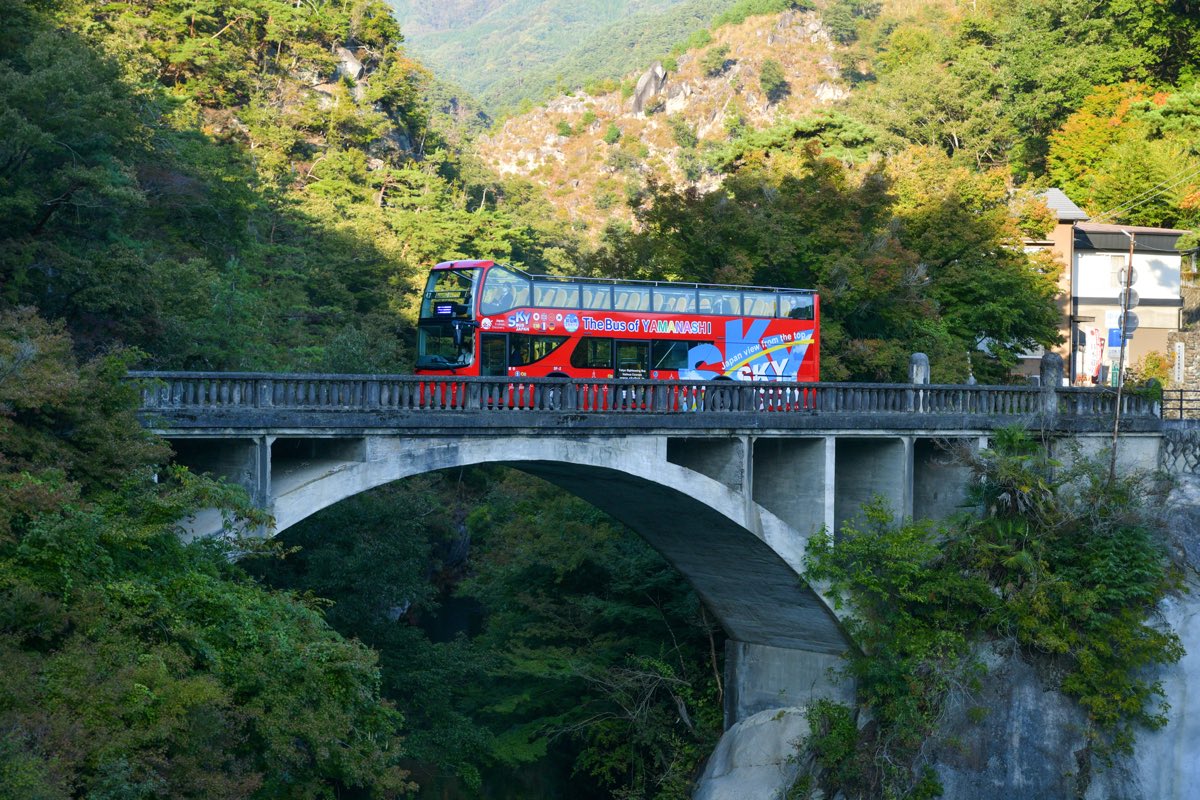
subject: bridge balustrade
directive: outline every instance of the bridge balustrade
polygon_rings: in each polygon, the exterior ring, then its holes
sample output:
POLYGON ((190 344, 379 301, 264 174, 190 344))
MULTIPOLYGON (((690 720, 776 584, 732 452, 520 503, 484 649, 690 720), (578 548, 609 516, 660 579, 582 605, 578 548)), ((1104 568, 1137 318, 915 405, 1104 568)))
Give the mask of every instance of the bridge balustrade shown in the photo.
MULTIPOLYGON (((421 376, 178 372, 136 372, 129 375, 141 383, 142 406, 146 411, 240 409, 447 411, 515 412, 550 411, 581 413, 675 413, 696 412, 729 413, 898 413, 1015 416, 1047 412, 1068 417, 1094 418, 1114 414, 1116 393, 1103 388, 1064 388, 1050 390, 1026 386, 833 383, 756 383, 629 380, 474 378, 440 378, 421 376)), ((1158 403, 1142 396, 1122 396, 1123 417, 1157 418, 1162 413, 1158 403)))

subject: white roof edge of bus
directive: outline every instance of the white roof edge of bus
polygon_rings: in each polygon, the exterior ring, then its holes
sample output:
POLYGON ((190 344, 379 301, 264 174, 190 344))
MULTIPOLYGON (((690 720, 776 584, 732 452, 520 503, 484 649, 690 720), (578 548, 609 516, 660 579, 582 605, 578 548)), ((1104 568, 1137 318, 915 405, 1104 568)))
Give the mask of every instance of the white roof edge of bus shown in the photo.
POLYGON ((575 276, 537 275, 529 273, 513 266, 490 260, 481 260, 464 259, 456 261, 439 262, 433 269, 449 269, 461 264, 471 265, 471 268, 485 266, 498 266, 531 280, 546 280, 552 282, 602 283, 615 285, 684 287, 702 289, 750 291, 763 290, 775 292, 789 292, 805 294, 817 294, 816 290, 788 287, 729 284, 713 284, 679 281, 661 281, 575 276))

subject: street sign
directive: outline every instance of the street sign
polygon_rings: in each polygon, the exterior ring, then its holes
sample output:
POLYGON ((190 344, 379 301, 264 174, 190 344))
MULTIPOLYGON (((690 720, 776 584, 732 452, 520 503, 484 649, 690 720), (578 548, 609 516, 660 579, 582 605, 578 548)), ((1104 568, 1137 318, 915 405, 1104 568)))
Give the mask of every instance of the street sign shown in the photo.
POLYGON ((1127 337, 1139 327, 1139 320, 1138 315, 1134 312, 1130 311, 1121 315, 1118 321, 1118 328, 1124 331, 1127 337))
POLYGON ((1126 279, 1127 271, 1131 271, 1131 276, 1127 283, 1130 285, 1136 284, 1138 280, 1138 273, 1136 268, 1121 268, 1118 273, 1118 282, 1121 287, 1125 286, 1127 282, 1126 279))
POLYGON ((1124 308, 1132 309, 1138 306, 1140 298, 1136 290, 1130 289, 1127 296, 1123 290, 1119 296, 1119 303, 1123 309, 1124 308), (1126 305, 1126 299, 1128 299, 1128 305, 1126 305))

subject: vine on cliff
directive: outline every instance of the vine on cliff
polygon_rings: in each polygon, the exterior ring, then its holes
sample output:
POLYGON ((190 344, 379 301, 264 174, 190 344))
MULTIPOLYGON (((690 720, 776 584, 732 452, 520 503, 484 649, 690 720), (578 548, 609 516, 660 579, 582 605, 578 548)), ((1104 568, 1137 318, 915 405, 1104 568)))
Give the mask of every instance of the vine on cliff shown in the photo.
POLYGON ((941 792, 922 754, 953 692, 971 692, 982 669, 972 656, 973 646, 987 640, 1013 640, 1027 657, 1061 676, 1060 690, 1075 698, 1088 715, 1091 736, 1101 752, 1129 752, 1135 726, 1162 727, 1167 711, 1160 687, 1147 668, 1176 661, 1184 654, 1177 635, 1153 623, 1157 603, 1179 584, 1163 543, 1163 526, 1156 514, 1165 485, 1149 475, 1129 475, 1110 481, 1103 463, 1078 456, 1069 469, 1047 456, 1044 446, 1019 429, 998 432, 991 449, 964 456, 974 475, 973 505, 983 514, 961 517, 940 530, 926 522, 896 521, 880 501, 865 507, 862 522, 845 526, 837 537, 829 533, 809 543, 808 578, 827 582, 850 609, 847 629, 863 650, 849 658, 844 673, 857 682, 860 700, 872 719, 859 729, 852 748, 846 744, 845 710, 825 703, 813 706, 809 742, 827 789, 841 788, 848 797, 932 797, 941 792))

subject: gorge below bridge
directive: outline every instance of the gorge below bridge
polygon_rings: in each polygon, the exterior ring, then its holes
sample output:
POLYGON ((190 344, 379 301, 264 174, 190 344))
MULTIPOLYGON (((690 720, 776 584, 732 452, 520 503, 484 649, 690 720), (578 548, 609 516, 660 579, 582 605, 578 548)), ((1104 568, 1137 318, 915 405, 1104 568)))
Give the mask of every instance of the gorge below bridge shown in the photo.
MULTIPOLYGON (((767 708, 802 705, 817 696, 848 698, 854 688, 832 682, 828 671, 852 645, 828 597, 801 577, 808 538, 824 529, 837 530, 873 498, 881 498, 900 517, 943 519, 963 507, 970 472, 952 453, 959 448, 979 449, 997 428, 1022 425, 1053 448, 1068 435, 1086 452, 1097 453, 1111 443, 1116 398, 1112 390, 1060 388, 1061 361, 1047 357, 1040 386, 966 386, 844 383, 796 384, 170 372, 131 374, 141 384, 143 423, 172 444, 177 462, 245 486, 253 502, 274 516, 274 534, 347 497, 420 473, 481 464, 501 464, 538 476, 593 504, 641 535, 686 577, 726 631, 726 726, 767 708)), ((1122 401, 1120 468, 1158 468, 1162 459, 1164 425, 1157 402, 1126 395, 1122 401)), ((186 521, 191 536, 220 533, 223 520, 212 510, 186 521)), ((918 361, 912 370, 917 382, 929 371, 918 361)))

